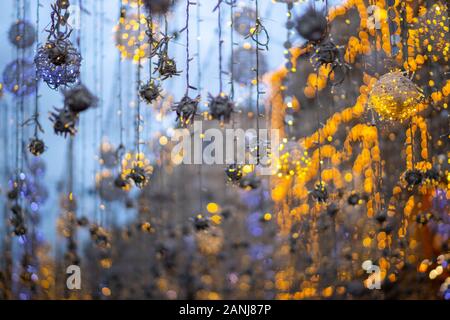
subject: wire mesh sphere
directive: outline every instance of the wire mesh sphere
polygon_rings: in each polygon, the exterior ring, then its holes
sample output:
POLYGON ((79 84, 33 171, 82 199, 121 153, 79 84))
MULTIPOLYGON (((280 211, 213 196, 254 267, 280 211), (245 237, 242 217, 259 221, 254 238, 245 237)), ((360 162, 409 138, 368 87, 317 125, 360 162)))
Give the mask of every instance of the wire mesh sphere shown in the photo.
MULTIPOLYGON (((251 81, 256 78, 255 66, 256 64, 256 52, 254 48, 250 46, 249 47, 245 46, 246 47, 240 47, 234 50, 234 64, 229 66, 233 71, 233 80, 241 84, 246 85, 250 84, 251 81)), ((259 72, 260 76, 261 76, 268 71, 268 66, 266 56, 260 52, 259 57, 259 72)))
POLYGON ((37 72, 37 76, 47 83, 51 88, 55 89, 62 85, 68 85, 74 83, 79 79, 81 63, 82 59, 81 56, 69 40, 65 40, 50 40, 44 45, 39 48, 35 60, 37 72))
POLYGON ((23 49, 32 46, 35 41, 35 30, 33 26, 30 22, 23 20, 19 20, 12 25, 9 30, 8 36, 10 41, 15 47, 23 49))
POLYGON ((3 72, 3 84, 6 90, 11 93, 17 96, 26 96, 31 94, 35 92, 37 83, 36 76, 36 71, 35 66, 32 62, 25 60, 21 59, 17 59, 12 62, 6 66, 3 72))
POLYGON ((394 71, 386 74, 382 76, 373 87, 369 97, 369 107, 376 111, 382 119, 389 120, 402 121, 411 117, 418 111, 418 107, 424 100, 424 96, 420 89, 401 71, 394 71))
MULTIPOLYGON (((120 18, 118 23, 114 28, 116 46, 121 53, 122 59, 133 60, 133 62, 137 62, 141 59, 149 57, 151 50, 151 41, 147 33, 148 29, 148 23, 145 14, 141 13, 139 19, 137 13, 125 13, 120 18)), ((153 21, 152 29, 154 34, 158 34, 158 26, 153 21)))
POLYGON ((234 13, 234 22, 233 24, 235 31, 244 36, 245 36, 249 35, 250 31, 251 28, 254 27, 256 19, 256 12, 253 8, 245 6, 241 7, 238 7, 234 13))

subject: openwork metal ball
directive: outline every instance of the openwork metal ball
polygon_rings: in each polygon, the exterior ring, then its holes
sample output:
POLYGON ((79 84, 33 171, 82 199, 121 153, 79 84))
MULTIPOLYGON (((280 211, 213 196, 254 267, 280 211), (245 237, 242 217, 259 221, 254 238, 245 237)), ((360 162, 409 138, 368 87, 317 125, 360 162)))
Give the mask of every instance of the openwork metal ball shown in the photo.
POLYGON ((171 109, 176 112, 177 116, 176 121, 178 121, 181 127, 185 127, 192 123, 195 115, 197 111, 198 104, 200 100, 200 96, 198 96, 194 99, 193 99, 186 95, 177 103, 171 109))
POLYGON ((36 56, 35 57, 35 61, 37 72, 37 76, 47 83, 51 88, 55 89, 62 85, 69 85, 76 82, 79 77, 82 58, 76 49, 68 39, 63 40, 50 40, 44 45, 39 48, 36 56))
POLYGON ((27 96, 35 92, 37 83, 36 76, 36 71, 35 66, 33 63, 26 60, 18 59, 8 64, 5 68, 3 72, 3 84, 6 90, 16 96, 27 96))
POLYGON ((209 228, 209 222, 207 218, 202 215, 198 214, 194 219, 194 227, 196 231, 200 231, 205 230, 209 228))
POLYGON ((161 96, 161 87, 159 83, 152 79, 142 86, 141 87, 139 93, 141 98, 149 104, 151 104, 157 99, 161 96))
POLYGON ((31 154, 35 155, 33 156, 38 156, 45 152, 46 147, 44 141, 36 137, 31 139, 28 145, 28 148, 31 154))
POLYGON ((352 206, 354 206, 358 204, 360 200, 360 198, 359 194, 354 193, 350 195, 347 199, 347 203, 352 206))
POLYGON ((16 21, 10 28, 8 35, 11 43, 18 48, 23 49, 32 46, 35 41, 35 30, 33 26, 30 22, 23 20, 16 21))
POLYGON ((49 118, 53 125, 54 130, 55 134, 60 135, 67 137, 67 135, 75 135, 77 130, 76 129, 76 124, 78 118, 76 114, 65 108, 59 109, 55 108, 53 112, 50 112, 50 116, 49 118))
POLYGON ((149 181, 149 176, 145 168, 138 165, 137 165, 132 168, 130 173, 127 175, 127 179, 128 179, 132 180, 137 187, 140 188, 144 187, 149 181))
POLYGON ((303 15, 298 18, 296 22, 296 29, 300 36, 309 41, 314 42, 318 42, 324 39, 326 35, 327 31, 327 21, 326 16, 324 11, 319 11, 310 6, 303 15))
POLYGON ((74 87, 64 92, 64 103, 67 108, 71 111, 75 113, 79 113, 86 110, 91 107, 95 107, 97 103, 98 99, 87 89, 87 87, 82 84, 79 84, 74 87))
POLYGON ((424 102, 424 96, 420 88, 416 85, 401 71, 394 71, 386 74, 382 76, 373 87, 369 97, 369 107, 376 111, 382 119, 388 120, 403 121, 416 114, 419 105, 424 102))
POLYGON ((229 121, 234 110, 234 103, 229 96, 222 93, 215 97, 209 94, 209 102, 208 106, 210 111, 209 113, 212 118, 220 121, 229 122, 229 121))

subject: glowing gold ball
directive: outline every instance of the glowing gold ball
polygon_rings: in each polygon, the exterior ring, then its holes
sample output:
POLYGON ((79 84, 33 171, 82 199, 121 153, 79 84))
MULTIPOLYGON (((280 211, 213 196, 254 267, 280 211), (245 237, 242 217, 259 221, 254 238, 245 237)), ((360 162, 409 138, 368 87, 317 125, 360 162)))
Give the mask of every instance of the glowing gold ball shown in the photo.
POLYGON ((424 96, 420 89, 401 71, 394 71, 386 74, 380 77, 380 78, 374 86, 369 97, 369 107, 376 111, 382 119, 389 120, 402 121, 409 118, 414 115, 420 110, 424 100, 424 96))

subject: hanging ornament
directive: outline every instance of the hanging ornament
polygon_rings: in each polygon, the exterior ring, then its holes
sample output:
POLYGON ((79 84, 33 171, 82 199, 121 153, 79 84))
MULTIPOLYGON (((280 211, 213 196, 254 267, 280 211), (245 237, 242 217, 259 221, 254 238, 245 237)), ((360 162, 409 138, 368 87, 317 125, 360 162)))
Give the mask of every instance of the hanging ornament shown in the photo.
POLYGON ((68 9, 69 5, 69 1, 58 1, 52 5, 51 22, 51 26, 47 31, 49 34, 46 43, 39 48, 34 60, 36 65, 37 73, 37 77, 40 78, 49 85, 49 87, 55 89, 62 85, 68 85, 76 82, 79 77, 82 58, 69 39, 72 30, 68 23, 69 15, 68 9))
POLYGON ((8 36, 11 43, 16 47, 20 49, 23 49, 31 47, 34 44, 36 36, 35 30, 33 26, 30 22, 23 20, 19 20, 12 25, 9 30, 8 36))
POLYGON ((120 188, 116 187, 115 180, 116 180, 109 170, 105 170, 96 175, 96 189, 101 199, 107 202, 120 201, 124 199, 126 195, 125 188, 120 188))
POLYGON ((142 86, 141 87, 139 92, 140 96, 143 100, 149 104, 151 104, 155 101, 160 97, 161 97, 161 91, 162 91, 161 87, 159 83, 153 79, 152 79, 142 86))
POLYGON ((77 114, 88 109, 96 106, 98 100, 83 84, 79 84, 74 87, 68 90, 64 91, 64 105, 72 112, 77 114))
POLYGON ((45 152, 46 147, 44 141, 36 137, 35 137, 31 139, 28 145, 28 148, 31 154, 35 155, 33 156, 38 156, 45 152))
POLYGON ((5 68, 3 72, 3 84, 6 90, 16 96, 27 96, 35 92, 37 84, 36 75, 36 70, 34 64, 26 60, 18 59, 8 64, 5 68))
POLYGON ((322 182, 321 182, 317 184, 316 185, 314 189, 311 193, 311 195, 315 201, 320 202, 318 203, 323 203, 327 201, 329 196, 328 193, 327 189, 324 183, 322 182))
MULTIPOLYGON (((133 182, 138 188, 142 188, 149 183, 151 174, 153 173, 153 168, 150 164, 148 159, 146 159, 143 153, 137 153, 133 156, 131 153, 127 153, 122 161, 122 167, 121 176, 123 180, 133 181, 133 182)), ((116 178, 116 185, 119 185, 119 182, 116 178)))
POLYGON ((162 15, 167 13, 171 7, 175 5, 176 1, 177 0, 142 0, 146 8, 151 14, 162 15))
POLYGON ((234 110, 234 102, 230 99, 228 95, 222 93, 215 97, 209 94, 209 102, 208 106, 210 111, 209 113, 212 119, 219 120, 219 121, 228 123, 234 110))
POLYGON ((342 83, 345 78, 345 74, 348 69, 350 69, 350 66, 344 62, 344 59, 342 53, 342 48, 335 45, 332 41, 329 40, 318 43, 314 48, 314 52, 311 56, 310 60, 316 72, 321 66, 325 66, 329 67, 329 71, 327 77, 328 81, 330 79, 330 75, 334 72, 334 77, 333 84, 336 85, 342 83))
POLYGON ((302 16, 299 17, 296 22, 296 29, 300 36, 301 36, 308 41, 315 43, 322 41, 327 35, 327 29, 328 25, 325 10, 317 11, 313 6, 309 6, 309 7, 302 16))
POLYGON ((194 220, 193 218, 194 227, 196 231, 201 231, 205 230, 209 228, 209 220, 205 217, 203 215, 199 214, 200 215, 195 216, 194 220))
POLYGON ((177 68, 175 60, 171 58, 166 54, 168 53, 163 53, 159 55, 159 59, 157 64, 156 65, 154 72, 158 72, 160 76, 160 79, 163 81, 174 76, 179 76, 181 73, 181 71, 177 70, 177 68))
POLYGON ((243 176, 243 166, 241 165, 235 164, 231 164, 230 166, 229 164, 225 170, 226 175, 229 182, 234 183, 239 182, 243 176))
POLYGON ((390 120, 403 121, 418 113, 419 105, 424 103, 424 96, 421 89, 416 85, 400 71, 394 71, 381 76, 372 89, 369 98, 369 107, 377 112, 382 119, 390 120))
POLYGON ((200 101, 200 95, 193 99, 186 95, 178 102, 173 105, 172 110, 176 112, 177 117, 176 119, 181 127, 185 127, 192 123, 197 112, 198 104, 200 101))
POLYGON ((416 169, 412 169, 414 170, 409 170, 405 172, 404 178, 409 188, 411 188, 417 186, 421 184, 423 180, 423 176, 422 172, 416 169))
POLYGON ((72 136, 76 134, 76 124, 78 119, 77 115, 66 108, 60 108, 62 109, 55 108, 54 112, 50 112, 50 116, 49 118, 51 122, 53 122, 54 133, 58 135, 62 135, 66 138, 68 134, 72 136))
POLYGON ((17 236, 23 236, 27 233, 27 229, 25 225, 24 214, 23 210, 21 206, 17 204, 16 204, 11 207, 12 214, 11 223, 13 227, 14 233, 17 236))

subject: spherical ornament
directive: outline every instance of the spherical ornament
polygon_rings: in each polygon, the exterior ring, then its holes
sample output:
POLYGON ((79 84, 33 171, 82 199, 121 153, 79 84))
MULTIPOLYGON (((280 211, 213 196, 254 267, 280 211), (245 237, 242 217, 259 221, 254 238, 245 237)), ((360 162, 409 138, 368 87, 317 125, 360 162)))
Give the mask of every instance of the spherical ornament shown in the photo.
POLYGON ((23 20, 19 20, 10 27, 8 36, 11 43, 18 48, 23 49, 32 46, 35 41, 35 30, 33 26, 30 22, 23 20))
POLYGON ((250 34, 250 29, 255 26, 256 16, 256 12, 253 8, 246 6, 242 6, 244 7, 238 7, 236 11, 234 13, 234 22, 233 24, 235 31, 244 36, 246 36, 250 34))
POLYGON ((215 97, 209 94, 209 102, 208 106, 210 110, 209 114, 212 118, 217 120, 226 122, 228 123, 234 110, 234 101, 230 100, 229 96, 222 93, 215 97))
POLYGON ((409 187, 413 187, 418 185, 422 183, 423 179, 423 175, 421 171, 414 169, 412 170, 408 170, 405 174, 404 178, 408 186, 409 187))
POLYGON ((38 156, 45 152, 46 147, 44 141, 36 137, 32 139, 31 139, 28 145, 28 148, 31 154, 35 155, 33 156, 38 156))
POLYGON ((197 111, 198 104, 200 100, 200 96, 198 96, 194 99, 192 99, 186 95, 177 103, 171 109, 176 112, 177 116, 176 121, 178 121, 181 127, 186 127, 192 122, 197 111))
POLYGON ((177 70, 176 61, 168 56, 167 54, 163 54, 159 56, 159 59, 154 71, 159 73, 160 77, 161 80, 165 80, 174 76, 179 76, 181 73, 181 71, 177 70))
POLYGON ((53 122, 53 126, 55 134, 59 135, 63 135, 65 137, 68 135, 75 135, 76 131, 76 124, 78 118, 76 114, 65 108, 60 109, 56 108, 53 112, 50 112, 50 121, 53 122))
POLYGON ((328 192, 324 184, 325 183, 317 183, 313 191, 312 190, 311 195, 316 202, 322 203, 326 202, 328 199, 328 192))
POLYGON ((13 227, 14 234, 17 236, 22 236, 26 234, 27 233, 27 229, 25 225, 24 214, 22 207, 17 204, 14 204, 11 209, 12 213, 11 224, 13 227))
MULTIPOLYGON (((240 47, 234 50, 234 63, 229 65, 229 68, 233 70, 233 80, 241 84, 248 85, 250 84, 252 80, 256 78, 255 68, 256 62, 256 52, 254 47, 248 46, 240 47)), ((259 73, 261 77, 264 74, 268 71, 268 65, 266 57, 261 51, 259 57, 259 73)))
POLYGON ((209 228, 209 220, 205 217, 204 216, 199 214, 193 219, 194 225, 194 227, 196 231, 200 231, 205 230, 209 228))
POLYGON ((88 109, 88 108, 96 106, 98 100, 83 84, 79 84, 74 87, 68 90, 64 91, 64 103, 67 108, 72 112, 77 114, 88 109))
MULTIPOLYGON (((151 40, 147 33, 148 29, 149 29, 145 14, 141 13, 139 20, 137 13, 128 13, 124 10, 118 23, 114 28, 116 46, 121 53, 122 59, 132 60, 136 63, 141 59, 148 58, 152 50, 151 45, 151 40)), ((154 34, 158 34, 157 25, 153 22, 152 29, 154 34)))
POLYGON ((26 60, 19 59, 12 62, 6 66, 3 72, 3 84, 7 91, 17 96, 26 96, 31 94, 35 92, 37 83, 36 76, 36 70, 34 64, 26 60))
POLYGON ((316 10, 314 7, 310 6, 303 15, 298 18, 296 22, 296 29, 300 36, 309 41, 314 42, 318 42, 324 39, 326 35, 327 31, 327 21, 326 14, 323 10, 321 11, 316 10))
POLYGON ((149 183, 151 174, 153 173, 153 168, 150 164, 148 159, 146 159, 143 153, 136 153, 134 156, 130 153, 126 153, 122 162, 122 168, 121 177, 125 180, 132 181, 138 188, 142 188, 149 183))
POLYGON ((152 79, 153 80, 148 81, 145 85, 141 86, 139 93, 141 98, 149 104, 151 104, 157 99, 161 96, 161 87, 158 82, 152 79))
POLYGON ((169 10, 175 3, 177 1, 171 0, 143 0, 143 2, 147 10, 152 14, 161 15, 166 14, 169 10))
POLYGON ((37 71, 37 76, 47 83, 50 87, 55 89, 62 85, 69 85, 76 82, 79 77, 82 57, 68 39, 63 40, 48 40, 46 44, 40 47, 35 58, 35 62, 37 71))
POLYGON ((347 198, 347 203, 352 206, 354 206, 358 204, 360 200, 360 198, 359 194, 353 193, 347 198))
POLYGON ((404 121, 417 113, 419 104, 424 103, 424 96, 421 90, 403 73, 399 71, 395 71, 386 74, 381 77, 373 87, 369 97, 369 107, 376 111, 382 119, 391 120, 404 121))
POLYGON ((241 179, 243 175, 243 166, 241 165, 236 164, 232 164, 228 166, 227 167, 225 170, 226 175, 229 182, 234 183, 239 182, 241 179))

